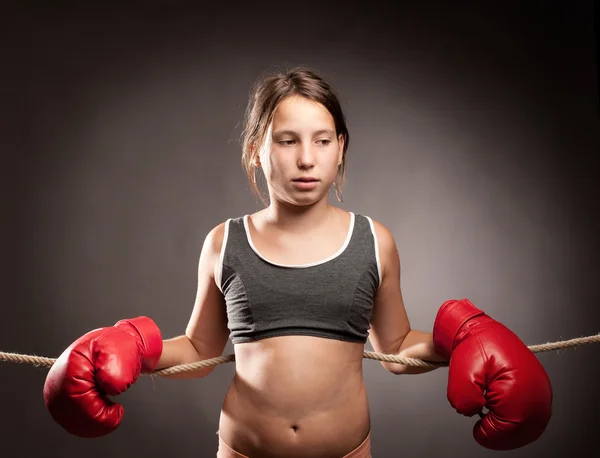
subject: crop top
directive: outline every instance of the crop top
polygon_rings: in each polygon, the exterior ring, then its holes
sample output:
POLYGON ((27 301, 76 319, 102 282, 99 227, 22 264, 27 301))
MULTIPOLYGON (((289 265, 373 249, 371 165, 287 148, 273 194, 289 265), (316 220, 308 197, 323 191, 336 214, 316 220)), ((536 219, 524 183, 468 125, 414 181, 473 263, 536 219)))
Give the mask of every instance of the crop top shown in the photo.
POLYGON ((375 293, 381 282, 381 270, 376 236, 372 218, 351 213, 350 225, 344 244, 335 254, 321 261, 299 265, 283 265, 272 262, 263 257, 253 245, 248 226, 248 215, 227 219, 216 279, 216 283, 224 295, 231 341, 235 344, 277 336, 292 335, 302 335, 365 343, 368 337, 375 293))

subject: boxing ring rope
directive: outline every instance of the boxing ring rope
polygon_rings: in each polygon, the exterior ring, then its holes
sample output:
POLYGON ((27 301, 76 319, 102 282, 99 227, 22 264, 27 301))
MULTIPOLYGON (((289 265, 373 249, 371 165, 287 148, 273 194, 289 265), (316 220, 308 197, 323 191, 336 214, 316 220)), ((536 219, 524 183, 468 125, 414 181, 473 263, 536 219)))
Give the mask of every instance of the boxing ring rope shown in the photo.
MULTIPOLYGON (((145 375, 151 375, 166 376, 184 372, 193 371, 199 369, 235 361, 235 354, 227 355, 208 359, 188 364, 174 366, 165 368, 145 375)), ((401 364, 407 366, 430 368, 443 367, 448 366, 448 362, 430 362, 412 358, 406 358, 395 355, 381 353, 369 351, 364 351, 363 358, 380 361, 401 364)), ((553 351, 593 343, 600 343, 600 334, 596 335, 560 341, 528 346, 529 349, 534 353, 553 351)), ((0 352, 0 362, 8 362, 29 364, 40 367, 51 367, 57 358, 42 357, 15 353, 0 352)))

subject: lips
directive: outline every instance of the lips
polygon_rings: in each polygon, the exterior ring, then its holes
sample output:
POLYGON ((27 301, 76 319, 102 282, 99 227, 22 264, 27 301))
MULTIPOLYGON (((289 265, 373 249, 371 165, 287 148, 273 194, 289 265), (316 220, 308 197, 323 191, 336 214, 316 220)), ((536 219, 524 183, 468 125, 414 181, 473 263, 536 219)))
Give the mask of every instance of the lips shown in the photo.
POLYGON ((318 181, 318 179, 311 177, 302 177, 298 178, 291 181, 298 182, 305 182, 307 183, 314 182, 318 181))

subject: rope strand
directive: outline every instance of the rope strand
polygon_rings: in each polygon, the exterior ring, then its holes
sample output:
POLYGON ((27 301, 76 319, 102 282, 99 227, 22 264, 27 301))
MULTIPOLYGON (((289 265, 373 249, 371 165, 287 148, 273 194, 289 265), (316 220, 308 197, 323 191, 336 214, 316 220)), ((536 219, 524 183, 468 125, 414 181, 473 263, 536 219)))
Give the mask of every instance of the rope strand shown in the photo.
MULTIPOLYGON (((229 355, 212 358, 188 364, 179 365, 166 368, 144 375, 154 375, 165 376, 199 369, 235 361, 235 354, 229 354, 229 355)), ((401 364, 407 366, 432 368, 449 366, 447 362, 431 362, 413 358, 406 358, 395 355, 368 351, 364 351, 363 358, 368 359, 401 364)), ((527 346, 534 353, 553 351, 593 343, 600 343, 600 334, 596 335, 536 345, 527 346)), ((55 363, 56 358, 41 357, 33 355, 29 355, 14 353, 0 352, 0 362, 8 362, 28 364, 40 367, 50 367, 55 363)))

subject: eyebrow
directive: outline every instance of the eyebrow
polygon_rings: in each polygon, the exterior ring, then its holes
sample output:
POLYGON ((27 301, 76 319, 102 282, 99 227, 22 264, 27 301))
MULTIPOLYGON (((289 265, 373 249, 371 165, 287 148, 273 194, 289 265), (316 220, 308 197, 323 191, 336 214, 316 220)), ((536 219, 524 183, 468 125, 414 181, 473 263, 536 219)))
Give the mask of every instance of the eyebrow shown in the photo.
MULTIPOLYGON (((298 133, 292 130, 279 130, 272 133, 272 137, 277 137, 285 135, 295 136, 299 134, 298 133)), ((329 129, 320 129, 314 133, 315 136, 319 135, 324 134, 334 135, 335 133, 333 130, 329 129)))

